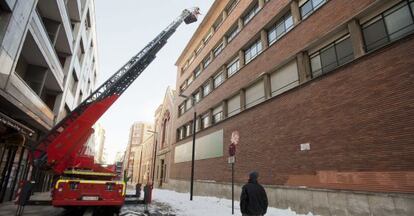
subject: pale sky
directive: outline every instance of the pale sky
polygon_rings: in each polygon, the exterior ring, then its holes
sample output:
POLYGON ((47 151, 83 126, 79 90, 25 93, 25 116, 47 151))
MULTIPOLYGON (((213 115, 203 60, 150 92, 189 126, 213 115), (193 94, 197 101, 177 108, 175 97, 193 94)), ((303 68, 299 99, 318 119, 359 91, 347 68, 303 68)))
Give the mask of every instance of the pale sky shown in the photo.
MULTIPOLYGON (((110 0, 95 0, 99 66, 100 66, 98 86, 114 73, 134 55, 138 52, 180 14, 183 9, 199 6, 202 14, 206 14, 214 0, 120 0, 116 1, 110 0)), ((99 121, 106 131, 105 147, 109 162, 112 161, 117 151, 124 151, 128 141, 129 128, 136 121, 154 122, 154 111, 162 102, 167 85, 175 88, 176 76, 176 70, 175 62, 205 15, 201 15, 199 21, 190 25, 182 24, 159 53, 157 57, 106 113, 99 121)))

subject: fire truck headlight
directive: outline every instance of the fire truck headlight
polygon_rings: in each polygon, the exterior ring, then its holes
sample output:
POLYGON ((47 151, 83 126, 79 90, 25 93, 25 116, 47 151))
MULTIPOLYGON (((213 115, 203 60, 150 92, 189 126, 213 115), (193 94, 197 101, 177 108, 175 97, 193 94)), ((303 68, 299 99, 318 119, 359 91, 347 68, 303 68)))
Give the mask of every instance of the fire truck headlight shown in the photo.
POLYGON ((58 192, 62 192, 64 190, 62 188, 58 188, 58 192))
POLYGON ((120 189, 118 190, 121 195, 122 193, 122 189, 120 189))

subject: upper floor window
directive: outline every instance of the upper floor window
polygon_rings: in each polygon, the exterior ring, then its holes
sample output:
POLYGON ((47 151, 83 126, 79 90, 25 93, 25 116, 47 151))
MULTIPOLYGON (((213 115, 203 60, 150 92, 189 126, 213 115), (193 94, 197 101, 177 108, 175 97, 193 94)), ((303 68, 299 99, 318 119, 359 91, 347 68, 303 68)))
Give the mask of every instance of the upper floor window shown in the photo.
POLYGON ((264 84, 263 80, 260 81, 250 86, 246 89, 245 94, 246 108, 249 108, 258 104, 265 100, 265 95, 264 84))
POLYGON ((197 77, 201 74, 201 68, 199 65, 195 70, 194 72, 194 76, 197 77))
POLYGON ((240 68, 240 62, 238 57, 234 59, 227 65, 227 76, 229 77, 236 73, 240 68))
POLYGON ((187 81, 187 86, 191 84, 194 80, 194 78, 193 74, 191 74, 187 81))
POLYGON ((192 105, 192 100, 191 99, 187 99, 186 102, 186 110, 188 110, 192 107, 193 103, 192 105))
POLYGON ((216 30, 220 27, 224 20, 222 14, 220 14, 220 15, 213 25, 213 29, 216 30))
POLYGON ((186 61, 182 69, 184 71, 189 67, 189 63, 190 62, 186 61))
POLYGON ((204 85, 203 86, 203 95, 204 97, 208 95, 211 91, 211 86, 210 82, 208 82, 204 85))
POLYGON ((209 113, 204 114, 201 118, 201 127, 202 129, 207 128, 210 124, 210 118, 209 113))
POLYGON ((243 21, 244 25, 246 25, 249 21, 253 19, 254 16, 258 13, 260 9, 257 3, 256 3, 254 7, 250 9, 250 11, 244 16, 243 21))
POLYGON ((259 54, 261 53, 262 49, 262 45, 260 40, 259 40, 254 43, 246 50, 245 51, 245 60, 246 64, 250 62, 252 60, 259 54))
POLYGON ((315 77, 332 70, 339 66, 344 64, 350 61, 354 58, 352 45, 351 40, 349 34, 344 36, 322 49, 311 55, 311 64, 312 76, 315 77))
POLYGON ((240 112, 241 108, 240 98, 240 94, 238 94, 227 100, 227 107, 228 117, 230 117, 240 112))
POLYGON ((220 44, 216 46, 213 50, 214 57, 216 57, 221 53, 224 48, 224 44, 222 41, 220 44))
POLYGON ((181 116, 185 111, 185 103, 184 103, 180 105, 179 104, 178 110, 179 108, 179 116, 181 116))
POLYGON ((197 47, 195 51, 196 54, 199 54, 204 46, 203 42, 202 44, 201 42, 197 47))
POLYGON ((192 134, 192 129, 191 125, 192 127, 192 122, 190 122, 185 126, 186 130, 186 136, 188 136, 192 134))
POLYGON ((212 117, 213 123, 217 123, 223 119, 223 109, 222 105, 220 105, 213 109, 213 119, 212 117))
POLYGON ((203 65, 205 69, 211 62, 212 60, 212 57, 209 55, 203 60, 203 65))
POLYGON ((235 26, 232 28, 230 30, 227 34, 227 41, 228 43, 235 38, 235 36, 239 33, 239 29, 237 24, 236 26, 235 26))
POLYGON ((302 19, 304 19, 306 18, 321 6, 325 3, 326 3, 326 0, 307 0, 306 2, 302 1, 300 2, 300 9, 302 19), (302 2, 304 2, 305 3, 301 3, 302 2))
POLYGON ((210 40, 209 39, 213 36, 213 31, 211 28, 203 40, 205 44, 206 43, 210 40))
POLYGON ((224 72, 221 72, 219 73, 215 76, 214 76, 213 80, 214 78, 214 88, 216 88, 221 85, 224 81, 225 77, 224 79, 224 72))
POLYGON ((238 2, 238 0, 231 0, 228 4, 226 8, 227 13, 229 14, 236 6, 238 2))
POLYGON ((362 25, 362 29, 365 45, 366 51, 370 51, 380 47, 388 43, 396 40, 414 31, 413 13, 414 5, 414 1, 410 0, 411 4, 409 7, 407 0, 396 5, 362 25))
POLYGON ((194 93, 193 97, 194 99, 194 103, 198 103, 201 99, 201 91, 197 91, 199 92, 194 93))
POLYGON ((190 65, 195 59, 195 54, 192 54, 189 60, 188 61, 190 65))
POLYGON ((269 44, 272 44, 280 38, 293 27, 293 19, 291 14, 289 13, 288 13, 282 17, 268 33, 268 36, 269 44))

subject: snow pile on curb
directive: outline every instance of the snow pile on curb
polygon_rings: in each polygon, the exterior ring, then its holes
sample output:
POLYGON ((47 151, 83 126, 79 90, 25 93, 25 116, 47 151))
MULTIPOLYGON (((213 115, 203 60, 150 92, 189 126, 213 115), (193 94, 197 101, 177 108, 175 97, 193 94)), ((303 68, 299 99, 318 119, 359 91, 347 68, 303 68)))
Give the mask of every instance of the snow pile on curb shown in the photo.
MULTIPOLYGON (((192 201, 189 200, 189 193, 180 193, 173 191, 169 190, 153 189, 153 197, 154 201, 168 204, 176 210, 176 214, 180 216, 220 216, 231 215, 231 200, 212 197, 194 196, 192 201)), ((268 208, 266 216, 300 216, 300 215, 289 209, 268 208)), ((235 207, 234 211, 236 216, 241 216, 238 200, 233 203, 235 207)), ((305 216, 314 216, 310 213, 305 216)))

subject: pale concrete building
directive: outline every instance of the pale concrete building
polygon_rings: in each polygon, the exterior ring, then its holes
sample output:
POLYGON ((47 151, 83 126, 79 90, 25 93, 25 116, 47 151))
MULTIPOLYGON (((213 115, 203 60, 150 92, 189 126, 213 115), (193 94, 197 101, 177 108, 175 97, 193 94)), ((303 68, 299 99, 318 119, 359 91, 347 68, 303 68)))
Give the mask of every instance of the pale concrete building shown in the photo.
POLYGON ((173 134, 174 130, 173 121, 175 113, 174 112, 174 100, 175 90, 170 87, 169 86, 166 90, 162 103, 157 109, 155 113, 155 131, 157 131, 156 135, 157 149, 156 157, 155 180, 155 187, 162 187, 164 183, 168 183, 168 181, 170 170, 170 165, 172 160, 171 149, 171 144, 176 140, 173 134))
MULTIPOLYGON (((18 181, 29 176, 30 168, 25 166, 27 159, 27 147, 34 143, 72 110, 95 89, 99 69, 98 65, 97 46, 95 27, 95 19, 94 0, 0 0, 0 154, 4 156, 1 162, 0 167, 3 174, 1 182, 0 202, 12 199, 18 181), (16 143, 18 147, 14 145, 6 145, 6 143, 16 143)), ((50 176, 45 173, 38 173, 36 181, 43 183, 35 190, 45 190, 50 180, 50 176)))
POLYGON ((139 167, 140 166, 138 162, 141 158, 141 154, 136 154, 139 152, 141 153, 142 145, 141 145, 145 140, 153 134, 147 132, 153 130, 153 125, 149 123, 140 122, 136 122, 130 127, 130 132, 129 139, 125 154, 124 161, 124 168, 127 172, 127 176, 132 177, 130 180, 135 183, 138 179, 139 167))

